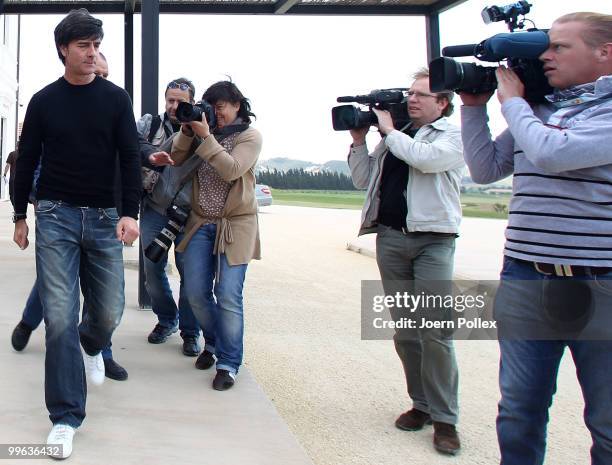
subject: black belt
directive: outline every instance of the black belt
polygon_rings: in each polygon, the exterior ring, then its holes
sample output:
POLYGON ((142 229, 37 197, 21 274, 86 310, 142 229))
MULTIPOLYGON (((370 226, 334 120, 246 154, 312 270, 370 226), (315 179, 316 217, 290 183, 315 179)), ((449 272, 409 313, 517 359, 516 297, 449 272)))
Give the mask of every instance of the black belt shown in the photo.
MULTIPOLYGON (((410 231, 405 227, 389 226, 390 228, 400 232, 407 236, 417 236, 432 235, 440 237, 458 237, 458 234, 452 233, 447 233, 427 231, 410 231)), ((382 225, 385 226, 387 225, 382 225)))
POLYGON ((598 267, 575 265, 563 265, 547 263, 534 262, 516 259, 515 260, 531 265, 540 273, 546 275, 552 275, 562 277, 583 276, 600 275, 612 272, 612 267, 598 267))

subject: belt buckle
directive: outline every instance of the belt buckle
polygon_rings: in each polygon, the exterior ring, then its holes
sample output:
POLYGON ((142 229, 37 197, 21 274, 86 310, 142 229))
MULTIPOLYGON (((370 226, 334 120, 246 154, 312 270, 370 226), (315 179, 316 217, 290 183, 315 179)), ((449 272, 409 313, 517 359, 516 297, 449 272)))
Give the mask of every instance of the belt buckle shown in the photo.
POLYGON ((541 269, 540 265, 541 264, 537 262, 533 262, 534 266, 534 267, 536 270, 538 272, 545 275, 551 275, 554 273, 550 273, 545 271, 541 269))
POLYGON ((534 266, 537 271, 545 275, 554 275, 558 277, 575 277, 573 268, 572 270, 572 265, 568 265, 552 264, 554 271, 549 273, 544 271, 540 268, 540 264, 534 261, 534 266))

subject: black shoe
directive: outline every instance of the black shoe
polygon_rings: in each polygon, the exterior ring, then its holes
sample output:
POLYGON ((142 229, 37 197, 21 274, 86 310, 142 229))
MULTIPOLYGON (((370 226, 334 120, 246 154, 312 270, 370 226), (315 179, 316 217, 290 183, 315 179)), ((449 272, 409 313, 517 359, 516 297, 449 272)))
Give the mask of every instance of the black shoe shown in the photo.
POLYGON ((213 381, 213 387, 215 390, 222 391, 230 389, 234 384, 234 380, 235 376, 226 370, 221 369, 216 371, 217 373, 213 381))
POLYGON ((413 408, 412 409, 402 414, 397 418, 395 422, 395 426, 399 429, 406 431, 417 431, 421 430, 424 426, 432 423, 430 415, 417 409, 413 408))
POLYGON ((158 323, 151 332, 148 336, 148 342, 154 344, 159 344, 165 342, 168 338, 168 337, 174 333, 178 331, 178 326, 174 326, 169 328, 165 327, 158 323))
POLYGON ((434 447, 438 452, 449 455, 455 455, 460 451, 461 446, 458 434, 454 425, 440 422, 433 421, 434 432, 433 441, 434 447))
POLYGON ((111 358, 109 359, 104 359, 105 373, 106 377, 114 380, 121 381, 127 380, 128 376, 128 372, 111 358))
POLYGON ((194 336, 183 336, 183 343, 182 351, 185 356, 195 357, 199 355, 201 349, 198 342, 198 337, 194 336))
POLYGON ((33 329, 21 320, 14 329, 12 334, 11 341, 13 348, 17 351, 22 351, 27 345, 33 329))
POLYGON ((204 350, 197 359, 195 363, 195 368, 202 370, 206 370, 210 368, 214 365, 215 361, 214 355, 210 352, 208 350, 204 350))

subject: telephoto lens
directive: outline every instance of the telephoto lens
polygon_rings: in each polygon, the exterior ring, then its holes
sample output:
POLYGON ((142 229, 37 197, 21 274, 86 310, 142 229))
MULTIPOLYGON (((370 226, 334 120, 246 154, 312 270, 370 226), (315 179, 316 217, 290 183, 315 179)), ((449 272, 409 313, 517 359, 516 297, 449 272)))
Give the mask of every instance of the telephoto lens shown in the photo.
POLYGON ((169 219, 166 225, 147 247, 143 254, 151 261, 156 263, 160 261, 168 251, 177 236, 182 230, 186 222, 189 215, 189 207, 180 207, 173 204, 168 207, 167 214, 169 219))

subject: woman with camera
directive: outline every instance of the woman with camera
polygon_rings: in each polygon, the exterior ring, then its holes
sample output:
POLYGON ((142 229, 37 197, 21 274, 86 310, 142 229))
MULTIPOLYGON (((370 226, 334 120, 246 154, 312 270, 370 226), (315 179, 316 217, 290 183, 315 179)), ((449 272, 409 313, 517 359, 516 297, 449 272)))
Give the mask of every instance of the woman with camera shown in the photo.
POLYGON ((194 364, 199 369, 209 369, 216 362, 217 373, 212 384, 215 390, 226 390, 232 387, 243 358, 243 286, 248 263, 252 259, 260 259, 260 251, 254 169, 261 150, 262 140, 260 133, 249 125, 254 115, 251 111, 249 101, 231 81, 220 81, 207 88, 202 99, 214 107, 216 124, 210 126, 204 111, 201 121, 183 123, 181 130, 174 140, 171 157, 178 166, 195 152, 203 161, 194 173, 191 212, 185 227, 185 237, 176 250, 184 252, 184 284, 190 304, 204 332, 205 349, 194 364))

